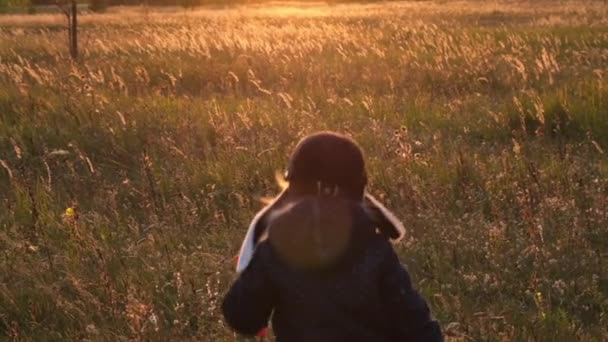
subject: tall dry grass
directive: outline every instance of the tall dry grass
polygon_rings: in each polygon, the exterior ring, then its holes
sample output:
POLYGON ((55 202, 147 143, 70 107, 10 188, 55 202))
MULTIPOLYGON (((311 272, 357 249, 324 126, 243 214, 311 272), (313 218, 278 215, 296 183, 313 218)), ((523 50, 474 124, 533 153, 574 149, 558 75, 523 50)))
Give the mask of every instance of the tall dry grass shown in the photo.
POLYGON ((515 2, 448 1, 325 6, 289 4, 188 11, 124 10, 82 17, 81 60, 69 61, 61 16, 0 16, 0 326, 1 339, 46 340, 234 340, 234 335, 223 325, 217 304, 233 276, 233 259, 250 217, 260 206, 258 198, 275 193, 274 174, 284 168, 289 151, 302 135, 325 128, 350 133, 366 150, 371 180, 370 188, 403 218, 409 233, 405 242, 396 246, 449 337, 458 340, 603 340, 607 339, 608 173, 608 35, 607 10, 601 1, 515 2))

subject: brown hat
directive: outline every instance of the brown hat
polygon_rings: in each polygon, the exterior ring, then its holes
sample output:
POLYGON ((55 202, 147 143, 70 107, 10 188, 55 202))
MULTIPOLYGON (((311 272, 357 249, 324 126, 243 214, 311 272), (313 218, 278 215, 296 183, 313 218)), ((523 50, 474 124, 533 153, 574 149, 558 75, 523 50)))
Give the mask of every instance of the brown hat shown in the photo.
POLYGON ((286 179, 291 183, 311 187, 318 191, 327 188, 335 189, 348 197, 358 200, 362 199, 367 181, 363 154, 359 146, 349 138, 333 132, 321 132, 307 136, 299 142, 292 153, 286 175, 286 179))

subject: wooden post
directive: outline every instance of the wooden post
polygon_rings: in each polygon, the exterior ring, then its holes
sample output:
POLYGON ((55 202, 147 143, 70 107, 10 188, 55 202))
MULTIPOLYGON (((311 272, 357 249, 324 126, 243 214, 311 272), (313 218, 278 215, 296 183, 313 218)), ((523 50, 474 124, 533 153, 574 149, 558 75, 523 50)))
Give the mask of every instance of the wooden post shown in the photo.
POLYGON ((69 20, 69 34, 70 54, 73 59, 76 59, 78 56, 77 32, 77 4, 76 0, 71 0, 71 8, 69 20))

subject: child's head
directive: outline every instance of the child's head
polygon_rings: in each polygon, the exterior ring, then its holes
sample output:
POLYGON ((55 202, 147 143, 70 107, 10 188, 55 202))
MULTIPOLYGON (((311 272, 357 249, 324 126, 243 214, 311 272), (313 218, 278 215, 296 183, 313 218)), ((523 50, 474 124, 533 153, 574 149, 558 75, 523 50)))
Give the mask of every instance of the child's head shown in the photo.
POLYGON ((285 179, 289 181, 291 190, 299 194, 308 194, 313 195, 319 192, 344 196, 357 200, 362 199, 367 181, 367 175, 365 169, 365 164, 362 151, 354 141, 344 136, 330 132, 322 132, 308 136, 299 142, 292 153, 285 179))
POLYGON ((363 223, 390 239, 397 240, 403 236, 404 228, 391 212, 365 190, 367 183, 367 175, 362 151, 354 141, 340 134, 328 132, 320 132, 306 137, 299 142, 291 155, 286 176, 289 185, 268 205, 259 212, 252 221, 241 248, 237 271, 242 271, 247 267, 257 243, 269 235, 269 226, 283 227, 271 234, 271 242, 282 256, 304 267, 331 263, 346 249, 353 237, 354 226, 363 223), (322 232, 324 241, 312 241, 314 231, 322 232))

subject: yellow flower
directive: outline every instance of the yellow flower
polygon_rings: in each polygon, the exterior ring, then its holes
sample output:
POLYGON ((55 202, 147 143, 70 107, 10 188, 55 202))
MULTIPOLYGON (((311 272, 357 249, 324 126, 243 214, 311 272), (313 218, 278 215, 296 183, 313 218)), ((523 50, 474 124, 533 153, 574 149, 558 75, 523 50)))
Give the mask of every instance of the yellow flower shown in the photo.
POLYGON ((68 217, 72 217, 75 215, 75 211, 74 208, 70 207, 68 207, 65 211, 65 216, 68 217))

